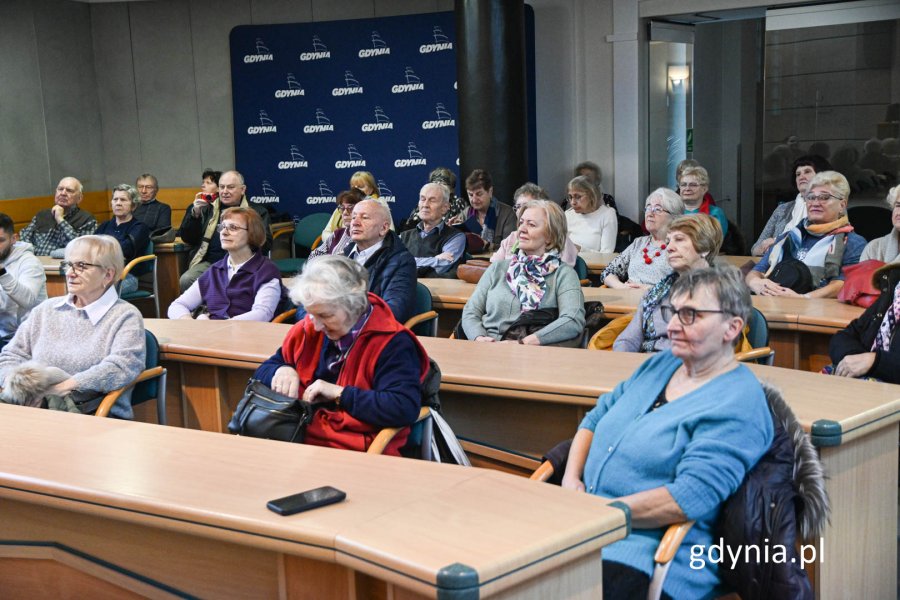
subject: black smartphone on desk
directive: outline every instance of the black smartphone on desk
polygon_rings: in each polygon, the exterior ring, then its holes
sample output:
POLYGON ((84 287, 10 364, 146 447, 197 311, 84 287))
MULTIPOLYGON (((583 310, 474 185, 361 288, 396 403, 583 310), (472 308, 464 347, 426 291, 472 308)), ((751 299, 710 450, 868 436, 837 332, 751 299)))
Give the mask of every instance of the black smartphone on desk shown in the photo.
POLYGON ((270 501, 267 504, 267 508, 280 515, 286 516, 343 501, 346 497, 346 493, 331 486, 325 486, 270 501))

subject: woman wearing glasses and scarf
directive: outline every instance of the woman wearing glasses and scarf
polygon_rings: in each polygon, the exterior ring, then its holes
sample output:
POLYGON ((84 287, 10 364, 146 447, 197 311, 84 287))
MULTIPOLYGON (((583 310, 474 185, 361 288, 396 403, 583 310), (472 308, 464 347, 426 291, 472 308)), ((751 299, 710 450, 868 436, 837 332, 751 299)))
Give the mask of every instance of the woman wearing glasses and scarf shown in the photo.
POLYGON ((673 286, 680 276, 690 271, 709 267, 713 265, 723 239, 721 227, 717 220, 703 214, 691 214, 676 218, 670 223, 666 237, 666 259, 673 271, 648 290, 641 300, 635 315, 613 344, 613 351, 640 352, 657 352, 671 347, 667 327, 668 320, 663 316, 660 308, 668 299, 673 286))
POLYGON ((630 288, 647 289, 671 273, 665 252, 666 246, 666 234, 671 221, 684 213, 684 205, 680 197, 669 188, 659 188, 647 196, 645 203, 645 226, 650 235, 637 238, 606 267, 602 274, 602 280, 609 288, 630 288))
POLYGON ((221 246, 228 255, 215 263, 179 297, 170 305, 167 316, 171 319, 198 319, 271 321, 283 295, 280 272, 277 266, 259 251, 266 239, 264 223, 254 209, 241 207, 233 207, 224 211, 221 222, 218 226, 221 246))
POLYGON ((712 197, 708 195, 709 185, 709 176, 707 170, 699 165, 684 168, 678 180, 679 190, 684 206, 684 214, 706 214, 716 219, 721 226, 724 238, 728 230, 728 220, 723 210, 712 202, 712 197))
MULTIPOLYGON (((0 387, 7 388, 14 373, 26 362, 32 365, 32 386, 53 383, 52 387, 42 389, 48 396, 64 397, 81 392, 81 399, 97 397, 130 383, 143 370, 145 362, 145 339, 143 318, 135 306, 119 298, 114 285, 124 268, 124 260, 120 244, 114 237, 103 235, 87 235, 72 240, 66 247, 62 268, 66 272, 67 296, 50 298, 35 307, 0 354, 0 387), (54 368, 52 380, 48 368, 54 368)), ((114 417, 132 419, 133 415, 129 391, 120 396, 109 412, 114 417)), ((14 402, 40 406, 45 393, 36 394, 34 403, 22 398, 12 398, 14 402)))
POLYGON ((781 235, 764 255, 758 264, 746 275, 746 282, 753 292, 760 295, 814 298, 836 298, 843 285, 843 267, 858 263, 867 240, 855 233, 847 217, 847 206, 850 190, 849 184, 844 176, 834 171, 821 171, 810 180, 805 198, 808 215, 799 225, 781 235), (785 275, 779 275, 778 265, 791 259, 795 261, 789 272, 784 268, 780 270, 785 275), (806 282, 811 288, 802 287, 804 278, 800 272, 807 268, 812 280, 806 282))
POLYGON ((518 249, 512 257, 494 262, 485 272, 463 310, 461 328, 467 339, 483 342, 496 342, 501 340, 510 328, 524 313, 541 309, 556 310, 556 317, 537 331, 519 339, 518 343, 534 345, 557 344, 579 339, 584 327, 584 298, 577 275, 572 267, 560 260, 560 253, 564 246, 567 234, 564 214, 558 204, 545 200, 533 200, 524 205, 518 230, 518 249))
POLYGON ((603 549, 603 596, 613 598, 646 598, 654 563, 654 554, 667 525, 695 519, 671 565, 663 586, 663 598, 696 598, 717 596, 718 570, 711 562, 701 569, 691 569, 689 550, 698 545, 708 549, 715 540, 712 532, 723 503, 737 490, 747 473, 768 450, 773 440, 773 423, 762 386, 750 369, 736 362, 733 349, 751 313, 750 293, 736 268, 695 269, 679 277, 661 308, 671 348, 648 359, 626 380, 599 398, 596 406, 584 418, 570 448, 562 486, 608 498, 614 498, 630 507, 632 531, 625 539, 603 549))

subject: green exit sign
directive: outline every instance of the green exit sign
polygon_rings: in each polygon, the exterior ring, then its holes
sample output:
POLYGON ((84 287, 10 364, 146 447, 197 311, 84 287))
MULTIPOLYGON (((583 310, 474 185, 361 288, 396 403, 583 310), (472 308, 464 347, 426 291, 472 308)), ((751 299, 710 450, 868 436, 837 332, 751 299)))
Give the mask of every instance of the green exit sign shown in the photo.
POLYGON ((694 148, 693 147, 693 128, 686 129, 686 152, 693 152, 694 148))

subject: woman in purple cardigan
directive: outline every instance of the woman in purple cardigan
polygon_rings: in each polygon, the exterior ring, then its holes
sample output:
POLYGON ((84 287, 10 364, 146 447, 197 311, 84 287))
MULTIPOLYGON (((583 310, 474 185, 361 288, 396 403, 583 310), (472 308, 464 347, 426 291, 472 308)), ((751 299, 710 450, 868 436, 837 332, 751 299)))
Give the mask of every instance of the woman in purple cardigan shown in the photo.
POLYGON ((217 229, 223 249, 229 254, 214 264, 185 292, 170 305, 167 316, 171 319, 193 318, 202 319, 226 319, 268 321, 272 319, 283 295, 280 273, 276 265, 259 251, 266 239, 264 224, 255 210, 241 207, 234 207, 226 210, 217 229))

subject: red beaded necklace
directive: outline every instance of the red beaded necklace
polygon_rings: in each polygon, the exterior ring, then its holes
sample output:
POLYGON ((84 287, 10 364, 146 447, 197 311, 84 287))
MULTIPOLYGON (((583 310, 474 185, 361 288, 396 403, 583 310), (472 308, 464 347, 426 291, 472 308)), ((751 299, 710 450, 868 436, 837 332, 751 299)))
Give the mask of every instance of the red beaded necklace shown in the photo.
POLYGON ((652 244, 652 239, 642 250, 643 254, 644 262, 649 265, 653 262, 653 258, 661 256, 661 251, 666 249, 666 244, 662 243, 659 248, 652 253, 652 256, 649 250, 651 242, 652 244))

